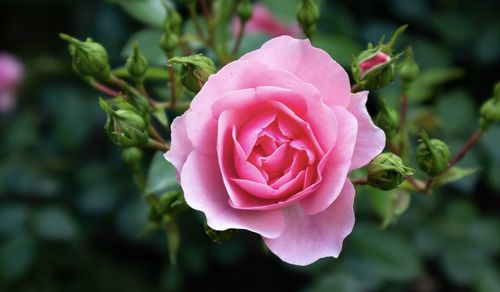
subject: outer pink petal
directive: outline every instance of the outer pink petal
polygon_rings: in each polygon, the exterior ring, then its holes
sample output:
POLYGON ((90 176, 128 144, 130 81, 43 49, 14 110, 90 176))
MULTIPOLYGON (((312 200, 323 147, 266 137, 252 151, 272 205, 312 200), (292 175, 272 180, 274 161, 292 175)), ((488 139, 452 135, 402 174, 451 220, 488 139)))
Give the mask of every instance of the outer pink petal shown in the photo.
POLYGON ((284 210, 285 216, 286 226, 281 235, 275 239, 263 238, 269 249, 285 262, 297 265, 308 265, 323 257, 338 257, 341 251, 344 238, 351 232, 355 221, 353 205, 355 190, 351 182, 346 180, 341 193, 337 199, 329 208, 322 212, 315 215, 308 215, 299 204, 293 205, 284 210))
POLYGON ((183 166, 190 152, 194 149, 192 143, 187 135, 185 121, 185 115, 178 117, 174 119, 173 123, 171 124, 172 138, 170 150, 165 153, 164 156, 166 160, 173 164, 177 171, 177 175, 179 179, 183 168, 183 166))
POLYGON ((303 40, 295 39, 289 36, 282 36, 273 39, 267 42, 259 49, 251 52, 241 57, 241 60, 253 60, 264 64, 270 68, 286 71, 296 76, 304 81, 313 85, 317 88, 326 105, 338 105, 346 107, 349 103, 350 97, 350 83, 346 71, 323 50, 316 48, 311 45, 309 40, 303 40))
POLYGON ((367 164, 379 154, 382 152, 385 146, 386 139, 385 134, 381 129, 374 125, 372 119, 368 113, 366 107, 366 103, 368 95, 368 91, 364 91, 352 94, 351 101, 347 109, 357 118, 359 127, 354 152, 352 159, 351 169, 357 169, 367 164))
POLYGON ((305 211, 309 214, 316 214, 328 208, 337 198, 341 191, 351 165, 351 161, 355 145, 358 125, 355 117, 344 108, 336 106, 332 109, 335 112, 336 118, 339 124, 336 144, 332 150, 326 154, 325 163, 320 165, 320 169, 322 180, 318 189, 312 194, 300 202, 305 211))
POLYGON ((181 175, 181 184, 187 204, 194 209, 204 212, 207 218, 207 224, 212 228, 216 230, 224 230, 232 228, 239 229, 245 229, 259 234, 268 238, 275 238, 280 235, 284 227, 284 218, 282 210, 259 211, 243 210, 238 210, 229 206, 228 201, 228 195, 223 182, 218 163, 216 158, 209 157, 195 149, 188 157, 184 165, 181 175))

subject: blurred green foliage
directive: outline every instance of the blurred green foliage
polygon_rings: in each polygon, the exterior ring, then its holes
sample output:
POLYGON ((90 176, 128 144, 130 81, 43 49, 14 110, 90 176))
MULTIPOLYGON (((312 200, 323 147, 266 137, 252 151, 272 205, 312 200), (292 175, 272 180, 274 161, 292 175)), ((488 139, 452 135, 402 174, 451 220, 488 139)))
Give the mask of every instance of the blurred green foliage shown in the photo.
MULTIPOLYGON (((436 191, 432 196, 385 193, 359 186, 356 203, 357 222, 352 235, 347 238, 340 259, 324 259, 306 268, 287 265, 265 250, 258 237, 247 232, 236 232, 231 239, 215 244, 205 235, 202 216, 194 211, 185 212, 178 218, 181 242, 177 266, 170 265, 164 232, 148 232, 147 203, 133 183, 119 150, 108 142, 102 128, 106 117, 98 108, 97 93, 86 88, 72 72, 65 44, 57 38, 57 33, 64 32, 83 38, 88 35, 106 46, 114 66, 123 66, 134 41, 138 41, 141 50, 151 64, 162 65, 166 61, 158 44, 163 13, 155 0, 115 0, 111 1, 57 0, 31 1, 4 0, 0 4, 0 11, 9 11, 0 20, 2 31, 0 49, 16 53, 25 63, 27 74, 20 92, 17 110, 0 116, 0 291, 160 291, 213 290, 354 291, 500 291, 500 216, 500 126, 493 127, 459 166, 480 168, 474 175, 436 191), (387 216, 398 219, 384 230, 380 228, 387 216), (399 212, 387 214, 387 207, 396 204, 399 212), (411 199, 411 207, 404 212, 406 201, 411 199)), ((477 127, 478 104, 490 96, 493 83, 499 79, 500 51, 500 23, 497 0, 470 1, 424 0, 353 1, 347 2, 322 0, 319 30, 312 42, 327 51, 342 65, 349 66, 353 54, 359 53, 368 41, 376 42, 381 34, 389 35, 400 24, 409 23, 409 32, 405 33, 403 43, 412 46, 423 73, 410 92, 410 102, 414 104, 409 116, 417 131, 422 128, 446 141, 454 153, 477 127)), ((175 172, 156 155, 149 153, 146 160, 154 159, 146 191, 176 191, 175 172)), ((263 1, 282 22, 294 22, 296 1, 267 1, 263 1)), ((241 52, 258 48, 269 37, 255 33, 244 38, 241 52)), ((395 106, 400 84, 396 82, 380 92, 395 106)), ((183 29, 194 30, 188 20, 183 29)), ((187 17, 185 8, 179 11, 187 17)))

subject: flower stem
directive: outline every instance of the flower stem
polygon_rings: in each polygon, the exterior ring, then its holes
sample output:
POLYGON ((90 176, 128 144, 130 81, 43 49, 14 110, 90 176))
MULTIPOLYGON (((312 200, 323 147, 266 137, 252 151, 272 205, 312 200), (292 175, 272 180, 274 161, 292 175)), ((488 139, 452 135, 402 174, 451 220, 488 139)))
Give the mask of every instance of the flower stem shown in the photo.
POLYGON ((355 84, 351 87, 351 92, 354 93, 358 92, 362 90, 362 87, 357 83, 355 84))
POLYGON ((399 134, 399 140, 398 149, 397 147, 398 153, 397 153, 400 157, 404 152, 405 148, 406 135, 407 113, 408 108, 408 104, 407 85, 403 90, 403 94, 401 95, 400 102, 400 108, 399 115, 400 113, 399 134))
POLYGON ((148 147, 159 150, 165 152, 169 150, 170 149, 168 145, 163 143, 161 143, 157 141, 150 138, 148 141, 147 146, 148 147))
POLYGON ((120 95, 121 94, 117 91, 99 82, 94 79, 91 79, 89 82, 90 85, 95 89, 110 96, 115 97, 120 95))
POLYGON ((482 131, 480 130, 476 130, 478 131, 474 132, 458 153, 454 155, 450 161, 446 170, 445 171, 449 169, 461 160, 468 152, 471 149, 475 146, 481 137, 482 135, 482 131))
POLYGON ((362 177, 358 178, 354 178, 350 179, 354 186, 355 185, 366 185, 368 184, 367 177, 362 177))
POLYGON ((233 48, 232 53, 233 58, 235 58, 237 54, 241 44, 242 39, 244 35, 246 25, 246 21, 240 21, 240 27, 237 36, 235 44, 233 48))

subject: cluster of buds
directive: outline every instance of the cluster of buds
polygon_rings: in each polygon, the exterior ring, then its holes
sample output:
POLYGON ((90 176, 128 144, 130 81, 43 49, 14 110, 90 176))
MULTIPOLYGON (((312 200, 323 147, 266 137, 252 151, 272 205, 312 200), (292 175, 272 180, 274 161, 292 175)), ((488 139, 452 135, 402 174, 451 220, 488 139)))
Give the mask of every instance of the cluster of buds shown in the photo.
POLYGON ((404 25, 398 28, 391 38, 388 43, 384 43, 384 37, 379 41, 378 45, 374 47, 371 43, 368 45, 367 49, 354 58, 351 68, 355 82, 365 89, 370 89, 383 87, 393 80, 395 71, 395 63, 401 54, 393 55, 393 47, 399 35, 406 29, 407 25, 404 25))
POLYGON ((196 54, 198 55, 194 55, 183 57, 176 57, 169 59, 168 63, 172 65, 173 64, 181 64, 180 77, 181 81, 185 88, 195 93, 197 93, 208 79, 208 77, 216 72, 216 68, 212 60, 206 57, 201 54, 196 54))
POLYGON ((481 106, 480 111, 480 127, 483 132, 487 130, 490 126, 496 123, 500 122, 500 82, 496 82, 493 92, 493 96, 489 99, 481 106))
POLYGON ((316 24, 319 19, 320 13, 319 7, 315 0, 301 0, 297 8, 296 16, 299 23, 306 37, 311 38, 312 34, 316 31, 316 24))
POLYGON ((402 159, 398 156, 392 153, 382 153, 372 160, 368 166, 368 175, 367 179, 370 186, 384 190, 390 190, 395 188, 405 180, 405 178, 414 174, 414 170, 404 165, 402 159))

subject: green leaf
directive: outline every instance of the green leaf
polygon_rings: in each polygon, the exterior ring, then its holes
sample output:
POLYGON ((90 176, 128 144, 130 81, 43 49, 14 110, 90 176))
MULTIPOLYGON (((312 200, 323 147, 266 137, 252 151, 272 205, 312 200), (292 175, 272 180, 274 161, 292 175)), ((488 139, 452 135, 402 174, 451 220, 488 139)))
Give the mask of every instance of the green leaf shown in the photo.
POLYGON ((141 50, 141 54, 146 58, 151 66, 158 65, 156 66, 166 65, 167 59, 159 44, 160 39, 162 32, 161 30, 153 29, 150 28, 141 30, 133 34, 128 40, 122 51, 122 57, 126 58, 131 55, 133 48, 134 42, 137 42, 141 50))
POLYGON ((145 191, 144 194, 150 194, 154 193, 158 195, 162 194, 168 191, 176 191, 180 188, 177 182, 176 175, 176 170, 169 162, 165 160, 162 153, 158 152, 153 157, 149 170, 145 191))
POLYGON ((463 69, 457 68, 447 68, 445 69, 431 69, 424 71, 421 75, 415 82, 411 84, 408 94, 409 100, 416 103, 424 101, 432 97, 438 87, 446 83, 463 77, 464 73, 463 69))
POLYGON ((110 0, 113 2, 121 6, 125 11, 128 14, 135 19, 149 26, 158 28, 162 28, 166 15, 166 10, 162 3, 162 0, 110 0))
POLYGON ((165 110, 161 108, 157 108, 153 113, 154 117, 159 121, 161 125, 167 129, 168 129, 169 124, 167 116, 165 110))
POLYGON ((377 277, 389 280, 400 281, 408 281, 415 278, 420 275, 422 269, 420 261, 416 251, 404 238, 399 235, 386 230, 380 230, 368 225, 363 225, 359 224, 355 229, 350 239, 351 251, 356 259, 354 268, 371 274, 377 277))
POLYGON ((398 217, 404 213, 409 206, 411 198, 410 194, 408 192, 398 189, 390 192, 384 191, 373 191, 370 195, 373 204, 374 210, 379 216, 382 220, 381 224, 381 228, 385 228, 398 219, 398 217))
POLYGON ((35 215, 33 220, 34 224, 34 228, 38 235, 43 238, 49 240, 72 240, 76 238, 78 234, 78 229, 73 217, 66 210, 59 207, 47 207, 38 211, 35 215))
POLYGON ((465 177, 473 174, 477 172, 480 168, 464 168, 455 166, 455 167, 450 168, 449 170, 442 174, 437 177, 434 184, 437 186, 444 185, 458 180, 465 177))
MULTIPOLYGON (((168 72, 166 68, 149 67, 146 72, 144 76, 145 80, 167 80, 168 78, 168 72)), ((119 67, 112 70, 113 74, 114 74, 119 77, 124 78, 131 78, 126 68, 124 67, 119 67)))
POLYGON ((19 231, 14 234, 1 243, 0 248, 0 279, 11 280, 17 279, 24 275, 31 264, 33 260, 35 246, 33 237, 28 233, 23 231, 19 231))

